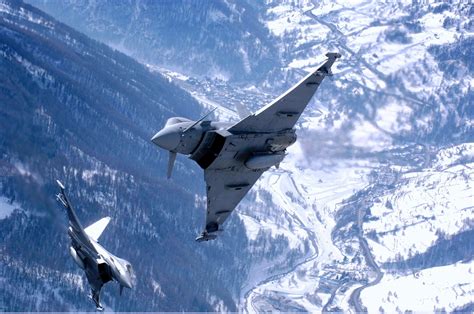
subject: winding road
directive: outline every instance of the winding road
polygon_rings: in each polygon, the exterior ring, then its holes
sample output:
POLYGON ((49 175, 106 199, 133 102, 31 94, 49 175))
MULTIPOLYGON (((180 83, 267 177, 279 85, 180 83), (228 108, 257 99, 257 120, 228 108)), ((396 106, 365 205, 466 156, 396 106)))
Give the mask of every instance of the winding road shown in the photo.
MULTIPOLYGON (((308 233, 308 238, 312 244, 313 252, 314 253, 293 265, 288 269, 279 273, 266 278, 258 283, 252 288, 247 291, 244 296, 244 308, 246 312, 250 313, 249 308, 249 303, 255 313, 261 311, 257 308, 256 308, 253 302, 253 298, 250 297, 255 290, 261 286, 273 281, 283 278, 283 277, 296 271, 297 268, 306 263, 314 261, 318 256, 318 248, 314 231, 309 228, 307 228, 301 219, 297 215, 286 212, 291 218, 299 224, 297 225, 308 233)), ((289 175, 292 186, 300 195, 301 198, 301 193, 298 188, 294 180, 290 171, 286 171, 282 169, 278 170, 271 169, 271 176, 278 176, 277 180, 281 180, 281 175, 289 175)), ((286 204, 285 197, 281 196, 281 197, 286 204)), ((292 206, 290 203, 288 206, 292 206)))
POLYGON ((380 268, 374 259, 372 255, 366 239, 364 238, 363 229, 363 220, 365 213, 365 207, 359 206, 358 210, 357 221, 358 232, 357 236, 365 258, 369 267, 371 267, 376 274, 376 278, 372 281, 362 286, 355 289, 351 295, 350 302, 354 307, 357 313, 363 312, 367 312, 366 308, 362 304, 360 298, 360 294, 362 290, 368 287, 373 286, 379 283, 383 277, 383 273, 381 272, 380 268))

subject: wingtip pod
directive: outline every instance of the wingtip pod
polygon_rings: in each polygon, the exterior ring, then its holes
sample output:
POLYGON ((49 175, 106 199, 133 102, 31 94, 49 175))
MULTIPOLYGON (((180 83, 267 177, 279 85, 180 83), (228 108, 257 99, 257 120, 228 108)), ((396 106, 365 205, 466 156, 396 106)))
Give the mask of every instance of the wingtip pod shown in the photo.
POLYGON ((60 189, 60 194, 59 192, 56 196, 56 199, 65 207, 69 206, 68 205, 67 198, 66 200, 65 193, 65 186, 60 182, 62 181, 56 180, 56 182, 60 189))
POLYGON ((211 240, 215 240, 217 237, 218 236, 214 234, 210 234, 206 232, 202 232, 198 237, 196 237, 195 241, 198 242, 202 242, 206 241, 206 242, 211 240))
POLYGON ((331 59, 337 59, 341 57, 341 54, 337 52, 328 52, 327 54, 326 52, 326 57, 330 58, 331 59))
POLYGON ((63 185, 61 181, 57 180, 56 181, 57 185, 59 186, 61 190, 65 190, 65 186, 63 185))
POLYGON ((331 76, 333 75, 332 70, 331 68, 337 59, 341 57, 341 54, 337 52, 329 52, 325 55, 328 59, 313 73, 319 76, 323 76, 323 77, 327 76, 331 76))

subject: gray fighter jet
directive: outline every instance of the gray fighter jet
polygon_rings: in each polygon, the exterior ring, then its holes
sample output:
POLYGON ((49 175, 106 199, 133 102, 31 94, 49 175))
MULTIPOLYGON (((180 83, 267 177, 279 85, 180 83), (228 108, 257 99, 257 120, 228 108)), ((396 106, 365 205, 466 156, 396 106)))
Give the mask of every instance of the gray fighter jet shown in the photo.
POLYGON ((256 112, 245 117, 237 123, 229 123, 205 121, 207 115, 196 121, 178 117, 170 118, 163 129, 153 136, 152 142, 158 146, 169 151, 169 156, 167 176, 170 177, 177 153, 186 155, 204 169, 204 175, 207 187, 207 205, 205 229, 195 240, 199 242, 211 240, 216 238, 216 232, 220 230, 222 224, 262 174, 272 166, 278 167, 286 154, 286 148, 293 144, 297 138, 294 127, 298 119, 325 77, 332 75, 331 68, 336 59, 341 57, 339 53, 327 53, 325 62, 278 98, 256 112))
POLYGON ((100 292, 103 284, 115 279, 120 285, 120 296, 124 287, 132 288, 135 280, 135 276, 131 264, 127 261, 115 256, 103 248, 98 242, 100 236, 110 221, 110 217, 103 218, 84 229, 78 219, 74 210, 65 193, 65 186, 58 180, 56 181, 60 188, 60 193, 56 195, 57 199, 65 208, 67 212, 69 223, 68 233, 71 240, 70 253, 76 263, 85 271, 87 279, 91 288, 91 297, 99 311, 103 310, 100 300, 100 292))

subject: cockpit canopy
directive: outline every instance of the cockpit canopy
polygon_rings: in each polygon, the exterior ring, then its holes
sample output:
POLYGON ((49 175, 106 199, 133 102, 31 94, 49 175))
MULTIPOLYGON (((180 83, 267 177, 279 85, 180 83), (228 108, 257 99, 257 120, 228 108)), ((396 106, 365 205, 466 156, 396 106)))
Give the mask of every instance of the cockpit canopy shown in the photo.
POLYGON ((169 118, 166 123, 166 126, 173 125, 179 123, 185 122, 189 122, 192 121, 188 119, 183 117, 171 117, 173 118, 169 118))

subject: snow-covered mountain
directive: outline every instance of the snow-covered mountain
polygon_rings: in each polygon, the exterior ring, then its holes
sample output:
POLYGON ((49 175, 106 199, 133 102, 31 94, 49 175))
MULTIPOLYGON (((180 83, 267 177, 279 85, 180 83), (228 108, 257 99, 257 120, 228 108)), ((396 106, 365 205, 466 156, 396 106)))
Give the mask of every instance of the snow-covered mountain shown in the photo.
POLYGON ((473 66, 470 54, 473 44, 472 7, 465 3, 450 4, 425 4, 397 2, 364 2, 348 4, 343 1, 302 2, 297 8, 284 1, 269 2, 265 23, 278 40, 286 69, 307 69, 316 64, 322 50, 338 50, 345 56, 338 65, 338 74, 334 90, 331 95, 331 108, 338 107, 347 113, 355 128, 366 130, 367 135, 355 140, 366 146, 366 139, 389 143, 399 140, 430 142, 462 142, 468 137, 472 140, 473 129, 472 122, 472 79, 473 66))
POLYGON ((114 0, 100 1, 81 1, 69 0, 65 1, 33 0, 31 3, 46 11, 67 24, 79 29, 88 35, 141 60, 189 74, 244 81, 256 76, 262 77, 279 60, 269 37, 269 31, 259 20, 258 14, 263 6, 256 1, 184 1, 180 0, 170 1, 148 1, 136 0, 118 3, 114 0))
MULTIPOLYGON (((395 311, 418 310, 472 311, 474 290, 471 281, 473 269, 473 212, 474 112, 472 47, 474 10, 466 3, 382 2, 358 1, 289 1, 281 0, 258 5, 230 1, 196 5, 192 10, 180 4, 167 7, 156 2, 133 1, 134 5, 121 7, 109 3, 40 1, 33 3, 91 36, 115 47, 122 41, 121 49, 143 61, 151 73, 161 72, 171 82, 188 91, 204 108, 218 105, 217 118, 237 120, 237 105, 242 104, 254 110, 276 97, 318 63, 326 51, 339 51, 343 56, 334 69, 334 76, 324 82, 297 126, 298 140, 281 166, 266 173, 239 206, 225 227, 224 237, 210 247, 244 254, 233 257, 240 276, 232 277, 226 272, 219 276, 222 290, 229 291, 241 311, 250 312, 270 310, 291 311, 395 311), (181 67, 175 66, 194 59, 195 54, 204 56, 206 67, 217 71, 209 73, 192 64, 181 67), (211 20, 216 7, 222 12, 234 7, 227 19, 219 19, 219 31, 211 20), (183 40, 179 44, 167 41, 166 47, 152 38, 173 36, 178 32, 183 40), (246 72, 243 60, 228 51, 261 51, 247 54, 251 70, 246 72), (147 49, 158 54, 161 50, 167 59, 139 54, 147 49), (242 8, 254 20, 248 24, 241 18, 242 8), (192 29, 178 27, 184 20, 192 21, 192 29), (188 50, 182 48, 182 42, 189 44, 188 50), (231 61, 226 65, 225 53, 231 61)), ((184 181, 191 175, 201 176, 199 170, 182 159, 177 171, 184 181)), ((203 297, 214 310, 233 309, 209 294, 203 297)), ((204 194, 190 184, 198 204, 204 194)), ((9 216, 13 205, 6 204, 4 212, 9 216)), ((194 119, 198 112, 183 113, 194 119)), ((154 295, 162 295, 157 287, 154 295)))
POLYGON ((298 221, 307 216, 309 204, 319 219, 302 225, 313 232, 328 229, 315 235, 318 253, 314 259, 300 258, 303 263, 277 276, 270 276, 245 295, 244 304, 246 311, 271 309, 320 311, 333 310, 351 311, 464 310, 472 307, 473 288, 471 283, 473 248, 468 239, 472 240, 474 191, 472 187, 473 121, 473 69, 469 51, 472 47, 472 7, 462 4, 437 4, 433 5, 369 2, 348 5, 343 2, 306 2, 297 7, 276 0, 267 11, 267 25, 282 47, 287 71, 291 78, 293 68, 311 67, 323 48, 340 51, 345 57, 338 65, 333 85, 326 81, 313 109, 315 118, 307 118, 301 125, 300 135, 301 151, 295 150, 292 166, 302 159, 307 165, 292 171, 298 193, 287 193, 285 214, 304 204, 298 214, 298 221), (320 169, 327 175, 313 174, 306 168, 320 169), (335 184, 327 190, 323 185, 331 183, 335 184))
POLYGON ((345 311, 466 310, 472 308, 472 245, 474 192, 472 185, 473 124, 472 63, 469 52, 472 47, 472 9, 467 5, 382 3, 363 2, 349 6, 341 2, 304 2, 296 5, 282 1, 272 1, 260 16, 274 36, 274 45, 279 47, 283 68, 267 76, 266 80, 239 88, 231 82, 185 78, 168 73, 169 77, 188 90, 207 107, 217 103, 229 105, 220 115, 232 118, 227 109, 237 111, 236 105, 241 102, 253 109, 269 101, 302 76, 303 70, 316 66, 323 51, 339 50, 344 56, 336 66, 334 79, 324 82, 299 126, 299 140, 281 167, 266 174, 239 208, 238 213, 245 225, 255 257, 248 281, 242 288, 242 310, 249 312, 269 310, 298 311, 341 310, 345 311), (419 297, 404 287, 412 284, 419 297))

